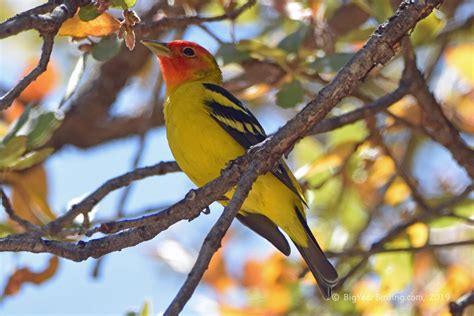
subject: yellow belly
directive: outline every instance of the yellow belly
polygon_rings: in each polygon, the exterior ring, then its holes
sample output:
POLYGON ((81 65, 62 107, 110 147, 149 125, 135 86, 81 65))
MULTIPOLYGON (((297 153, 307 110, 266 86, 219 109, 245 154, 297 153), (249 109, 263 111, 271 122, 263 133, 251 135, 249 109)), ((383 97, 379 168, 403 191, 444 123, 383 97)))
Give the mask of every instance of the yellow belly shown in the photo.
MULTIPOLYGON (((172 152, 178 164, 185 174, 198 186, 202 186, 219 176, 221 170, 225 168, 228 162, 244 154, 246 150, 231 137, 209 114, 204 104, 204 98, 206 91, 200 83, 188 83, 180 87, 168 97, 165 106, 165 118, 168 142, 172 152)), ((259 213, 266 216, 285 231, 298 244, 306 245, 306 236, 295 212, 295 208, 302 209, 302 204, 298 197, 270 172, 258 178, 242 207, 243 212, 259 213)), ((232 192, 227 193, 226 197, 231 198, 232 192)))

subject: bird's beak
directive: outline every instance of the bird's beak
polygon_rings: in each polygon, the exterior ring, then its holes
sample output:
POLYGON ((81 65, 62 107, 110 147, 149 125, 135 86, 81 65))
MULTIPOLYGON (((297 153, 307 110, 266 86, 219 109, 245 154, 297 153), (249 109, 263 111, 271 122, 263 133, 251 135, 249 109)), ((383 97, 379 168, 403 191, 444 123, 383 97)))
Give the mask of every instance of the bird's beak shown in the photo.
POLYGON ((159 57, 171 57, 171 51, 166 43, 161 42, 153 40, 141 40, 142 45, 143 44, 155 54, 159 57))

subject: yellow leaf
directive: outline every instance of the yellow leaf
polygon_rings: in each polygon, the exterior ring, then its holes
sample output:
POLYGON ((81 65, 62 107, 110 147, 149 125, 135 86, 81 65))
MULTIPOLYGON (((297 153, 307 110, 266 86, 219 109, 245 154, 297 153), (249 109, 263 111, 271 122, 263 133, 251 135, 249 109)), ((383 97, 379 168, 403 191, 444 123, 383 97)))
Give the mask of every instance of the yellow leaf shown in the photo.
POLYGON ((380 285, 374 281, 369 279, 362 279, 355 284, 352 289, 352 293, 356 309, 364 315, 389 315, 392 310, 392 307, 388 300, 380 299, 380 285))
POLYGON ((310 163, 300 168, 296 173, 297 178, 310 177, 314 175, 327 170, 336 168, 340 167, 347 157, 354 152, 354 142, 347 142, 336 145, 334 148, 310 163))
POLYGON ((429 230, 428 226, 424 223, 416 223, 407 228, 406 232, 407 232, 411 245, 415 247, 421 247, 425 245, 427 243, 429 235, 429 230))
POLYGON ((384 197, 384 202, 393 206, 394 206, 404 201, 409 197, 411 192, 410 189, 406 184, 403 179, 397 177, 388 189, 384 197))
MULTIPOLYGON (((395 103, 390 107, 388 111, 393 114, 415 125, 421 125, 421 108, 416 104, 416 100, 411 96, 407 96, 395 103)), ((387 123, 391 126, 395 120, 391 117, 387 117, 387 123)), ((391 131, 397 128, 391 127, 391 131)))
POLYGON ((451 101, 447 105, 447 109, 450 114, 450 119, 452 119, 455 125, 459 128, 468 133, 474 133, 474 89, 472 91, 463 96, 457 97, 451 101))
MULTIPOLYGON (((392 295, 404 288, 413 281, 413 273, 412 254, 405 252, 400 252, 398 253, 384 253, 378 254, 373 257, 373 265, 374 271, 380 276, 380 293, 384 295, 392 295)), ((408 240, 404 238, 399 238, 386 245, 387 249, 390 247, 397 248, 410 246, 408 240)))
POLYGON ((84 38, 88 36, 93 36, 100 37, 107 36, 117 31, 120 26, 120 22, 113 17, 107 13, 103 13, 103 14, 92 20, 86 22, 81 20, 77 14, 72 18, 68 20, 63 24, 59 30, 58 35, 63 36, 71 36, 75 38, 84 38))
POLYGON ((291 293, 288 287, 284 286, 280 284, 275 284, 274 286, 270 287, 268 293, 267 297, 266 304, 270 312, 278 315, 286 315, 291 304, 291 293))
POLYGON ((368 178, 368 182, 374 187, 379 188, 385 184, 386 184, 388 180, 392 177, 395 171, 395 166, 393 161, 390 157, 386 156, 381 156, 376 159, 372 165, 368 178))
POLYGON ((474 85, 474 67, 472 67, 472 56, 474 56, 474 43, 466 43, 452 47, 448 48, 445 53, 445 58, 448 65, 456 69, 460 75, 468 81, 472 85, 474 85))
POLYGON ((43 165, 40 164, 26 170, 22 171, 4 173, 0 179, 10 185, 12 189, 12 205, 17 214, 21 217, 35 224, 41 225, 53 220, 56 216, 49 207, 47 199, 48 199, 48 190, 47 175, 43 165))

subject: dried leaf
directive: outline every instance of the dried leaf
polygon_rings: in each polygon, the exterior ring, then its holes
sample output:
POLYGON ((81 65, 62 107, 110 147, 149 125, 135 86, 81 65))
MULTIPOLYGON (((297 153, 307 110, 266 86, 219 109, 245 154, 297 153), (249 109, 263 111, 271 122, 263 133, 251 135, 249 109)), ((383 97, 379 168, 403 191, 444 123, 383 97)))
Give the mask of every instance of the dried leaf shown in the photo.
POLYGON ((81 20, 77 14, 72 18, 66 21, 61 27, 57 35, 64 36, 71 36, 75 38, 84 38, 88 36, 92 36, 101 37, 107 36, 117 31, 120 27, 120 22, 106 12, 96 18, 90 21, 85 22, 81 20))
POLYGON ((32 272, 29 268, 25 267, 18 270, 14 272, 12 276, 8 280, 3 293, 3 296, 11 296, 17 294, 25 283, 32 283, 37 285, 41 284, 50 279, 56 274, 58 268, 59 262, 58 257, 54 256, 50 258, 50 259, 47 267, 42 271, 38 272, 32 272))

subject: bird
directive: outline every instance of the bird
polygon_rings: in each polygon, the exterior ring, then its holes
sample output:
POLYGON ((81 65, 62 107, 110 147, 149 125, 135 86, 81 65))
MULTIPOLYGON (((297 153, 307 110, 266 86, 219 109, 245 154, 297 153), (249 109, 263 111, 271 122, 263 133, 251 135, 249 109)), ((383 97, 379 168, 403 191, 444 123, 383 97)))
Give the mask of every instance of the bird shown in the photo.
MULTIPOLYGON (((172 153, 182 171, 198 186, 202 186, 220 176, 220 172, 234 159, 245 154, 249 148, 265 140, 267 136, 262 126, 246 105, 224 88, 222 73, 213 55, 201 45, 190 41, 176 40, 166 43, 154 40, 140 41, 158 57, 162 75, 166 85, 166 94, 164 106, 164 114, 167 139, 172 153)), ((281 230, 285 232, 296 246, 316 280, 323 297, 327 299, 331 297, 332 289, 338 283, 338 275, 336 270, 327 258, 307 224, 305 210, 307 206, 302 190, 295 177, 283 159, 280 159, 276 167, 256 180, 236 217, 240 222, 266 239, 284 254, 288 256, 292 250, 281 230)), ((235 191, 231 190, 218 202, 225 206, 235 191)))

